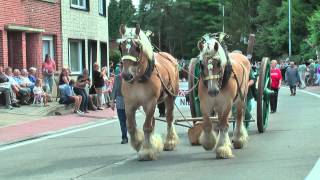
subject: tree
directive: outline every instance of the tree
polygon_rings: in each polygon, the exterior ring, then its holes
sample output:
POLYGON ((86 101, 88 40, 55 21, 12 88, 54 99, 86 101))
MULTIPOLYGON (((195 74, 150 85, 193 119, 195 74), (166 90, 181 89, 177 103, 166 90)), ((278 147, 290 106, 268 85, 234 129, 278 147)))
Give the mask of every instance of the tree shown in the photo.
POLYGON ((108 18, 109 16, 109 33, 110 39, 116 39, 119 35, 119 30, 118 30, 121 24, 129 24, 133 22, 135 17, 135 9, 133 5, 131 0, 120 0, 119 2, 116 0, 110 0, 109 7, 108 18))
POLYGON ((109 31, 109 35, 110 39, 116 39, 118 37, 119 33, 118 29, 120 25, 119 14, 120 14, 119 9, 119 5, 117 1, 118 0, 110 0, 110 2, 108 8, 108 13, 109 31))
POLYGON ((317 60, 319 60, 319 52, 320 34, 320 30, 319 32, 320 26, 320 9, 319 9, 315 11, 312 16, 308 19, 308 23, 307 23, 309 35, 308 39, 306 40, 308 44, 309 44, 313 51, 314 49, 315 51, 317 56, 317 60))
POLYGON ((178 0, 174 1, 170 0, 142 0, 140 4, 138 18, 143 28, 153 31, 155 35, 152 39, 153 42, 159 46, 163 50, 171 53, 178 57, 185 57, 190 58, 196 56, 198 52, 196 44, 200 37, 206 33, 220 31, 222 30, 221 15, 219 8, 219 0, 204 0, 200 1, 196 0, 178 0))

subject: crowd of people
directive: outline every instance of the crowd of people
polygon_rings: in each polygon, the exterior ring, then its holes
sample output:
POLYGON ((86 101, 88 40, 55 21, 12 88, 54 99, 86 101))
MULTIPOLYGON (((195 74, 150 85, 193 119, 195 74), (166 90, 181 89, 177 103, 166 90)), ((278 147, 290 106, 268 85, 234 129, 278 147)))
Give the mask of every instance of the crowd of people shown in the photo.
MULTIPOLYGON (((280 69, 283 77, 285 77, 286 72, 289 67, 296 69, 298 73, 298 82, 297 84, 299 88, 304 88, 308 86, 320 86, 320 65, 319 60, 308 59, 310 60, 303 62, 299 65, 298 66, 293 63, 294 62, 284 61, 283 61, 276 67, 280 69), (294 66, 295 67, 290 67, 293 66, 294 66)), ((285 82, 287 82, 286 80, 285 78, 285 82)))
POLYGON ((59 81, 58 83, 60 95, 59 103, 68 105, 70 104, 74 104, 74 113, 81 115, 85 113, 89 113, 89 110, 95 111, 98 110, 103 110, 105 107, 108 108, 110 107, 110 98, 109 94, 111 93, 114 78, 113 75, 109 78, 107 76, 107 70, 104 66, 100 72, 99 70, 100 68, 97 62, 93 66, 94 70, 93 71, 93 78, 91 81, 88 69, 83 69, 82 74, 78 75, 78 77, 74 80, 70 78, 70 70, 67 68, 63 68, 59 76, 59 81))
MULTIPOLYGON (((41 69, 37 70, 34 66, 28 69, 13 69, 10 67, 3 68, 5 67, 0 66, 0 92, 2 98, 1 101, 8 109, 17 108, 23 105, 27 105, 37 103, 47 106, 49 101, 52 101, 52 97, 53 87, 55 80, 54 76, 56 72, 56 65, 49 55, 46 55, 45 60, 42 65, 41 69)), ((107 68, 103 67, 100 73, 100 67, 96 62, 93 67, 93 80, 91 81, 88 69, 84 69, 80 75, 74 80, 70 78, 70 70, 67 68, 62 68, 58 81, 58 87, 59 103, 68 105, 70 104, 74 104, 74 112, 81 115, 90 112, 87 110, 102 110, 106 107, 110 107, 110 100, 109 93, 111 93, 113 82, 113 76, 110 78, 107 77, 107 68)))

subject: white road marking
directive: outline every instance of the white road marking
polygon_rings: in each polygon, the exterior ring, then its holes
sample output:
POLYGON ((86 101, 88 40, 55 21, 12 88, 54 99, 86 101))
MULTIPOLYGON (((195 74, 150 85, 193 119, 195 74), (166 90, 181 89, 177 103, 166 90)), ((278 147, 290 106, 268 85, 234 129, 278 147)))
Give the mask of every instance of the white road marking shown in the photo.
MULTIPOLYGON (((304 90, 297 89, 297 91, 307 94, 314 96, 318 98, 320 98, 320 95, 315 93, 314 93, 304 90)), ((283 87, 281 88, 290 89, 287 87, 283 87)))
POLYGON ((320 98, 320 95, 315 93, 310 92, 305 90, 297 90, 306 94, 308 94, 314 96, 318 98, 320 98))
POLYGON ((36 143, 52 138, 54 138, 70 134, 86 130, 97 127, 113 123, 118 122, 118 120, 117 120, 113 119, 115 120, 110 120, 96 123, 92 124, 93 125, 88 124, 78 127, 75 128, 75 127, 67 129, 62 130, 57 132, 54 132, 51 134, 41 137, 25 141, 7 145, 4 145, 2 148, 0 145, 0 151, 3 151, 19 147, 27 145, 36 143))
POLYGON ((306 180, 319 180, 320 178, 320 160, 319 158, 315 165, 312 169, 308 175, 305 179, 306 180))

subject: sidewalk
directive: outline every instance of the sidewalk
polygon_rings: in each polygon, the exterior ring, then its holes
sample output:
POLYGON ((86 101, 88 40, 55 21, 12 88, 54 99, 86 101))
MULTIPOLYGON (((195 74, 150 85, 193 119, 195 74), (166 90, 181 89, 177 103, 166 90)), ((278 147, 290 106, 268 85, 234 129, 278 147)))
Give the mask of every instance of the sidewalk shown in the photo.
POLYGON ((81 116, 74 114, 70 114, 58 116, 48 116, 48 113, 53 113, 47 110, 50 110, 43 107, 22 106, 21 108, 16 108, 12 110, 0 109, 0 145, 11 143, 41 136, 47 133, 62 130, 68 128, 85 124, 92 122, 111 119, 116 118, 116 112, 110 109, 106 109, 101 111, 90 111, 90 113, 81 116))

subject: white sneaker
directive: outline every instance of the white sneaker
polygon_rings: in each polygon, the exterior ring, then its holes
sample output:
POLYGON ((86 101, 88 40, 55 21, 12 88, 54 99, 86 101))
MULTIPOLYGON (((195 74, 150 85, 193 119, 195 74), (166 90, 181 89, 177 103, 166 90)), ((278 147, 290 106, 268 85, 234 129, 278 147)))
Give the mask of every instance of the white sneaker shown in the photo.
POLYGON ((74 112, 79 115, 83 115, 85 113, 81 112, 83 111, 77 110, 74 112))

